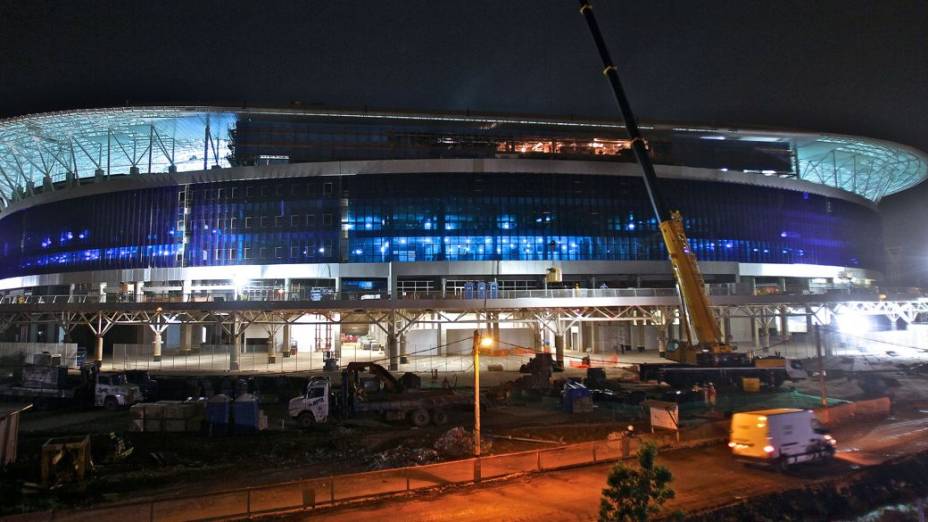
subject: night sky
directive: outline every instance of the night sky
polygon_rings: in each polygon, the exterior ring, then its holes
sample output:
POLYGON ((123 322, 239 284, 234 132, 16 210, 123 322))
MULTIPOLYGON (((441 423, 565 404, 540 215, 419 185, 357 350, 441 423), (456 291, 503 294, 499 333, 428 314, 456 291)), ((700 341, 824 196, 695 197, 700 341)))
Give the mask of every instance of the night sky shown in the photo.
MULTIPOLYGON (((295 101, 332 107, 534 113, 612 118, 617 114, 576 0, 338 0, 318 1, 244 0, 180 1, 0 0, 0 116, 59 109, 151 103, 191 103, 285 105, 295 101)), ((904 142, 928 150, 928 39, 928 3, 920 0, 749 1, 603 0, 593 2, 632 102, 641 119, 746 126, 758 125, 859 134, 904 142)))

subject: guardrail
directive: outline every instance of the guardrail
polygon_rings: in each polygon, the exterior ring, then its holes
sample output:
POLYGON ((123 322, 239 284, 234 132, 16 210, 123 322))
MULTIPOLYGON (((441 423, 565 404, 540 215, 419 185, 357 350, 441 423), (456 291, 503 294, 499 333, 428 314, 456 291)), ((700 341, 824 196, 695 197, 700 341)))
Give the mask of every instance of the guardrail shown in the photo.
MULTIPOLYGON (((387 292, 311 291, 285 292, 281 290, 263 289, 238 292, 220 292, 203 295, 183 295, 179 292, 142 293, 53 295, 27 295, 21 294, 0 296, 0 305, 17 304, 88 304, 111 303, 238 302, 275 302, 298 301, 320 302, 331 301, 388 301, 393 297, 387 292)), ((578 288, 572 289, 522 290, 505 290, 478 292, 398 291, 397 300, 464 300, 550 298, 606 298, 629 297, 674 297, 678 295, 676 288, 637 288, 615 289, 609 288, 589 289, 578 288)), ((845 289, 813 294, 808 293, 798 294, 783 293, 775 295, 819 295, 837 297, 854 297, 862 299, 875 299, 880 295, 874 290, 856 289, 852 290, 845 289)), ((712 286, 707 289, 710 296, 749 296, 753 294, 727 285, 712 286)), ((905 299, 914 299, 918 296, 906 295, 905 299)))
POLYGON ((193 495, 162 498, 139 502, 108 505, 86 510, 37 512, 11 516, 7 520, 24 522, 79 521, 98 522, 126 520, 164 522, 232 518, 247 518, 275 513, 305 511, 453 485, 463 485, 515 475, 548 471, 618 460, 637 452, 639 438, 578 443, 551 448, 459 460, 441 463, 319 478, 193 495))

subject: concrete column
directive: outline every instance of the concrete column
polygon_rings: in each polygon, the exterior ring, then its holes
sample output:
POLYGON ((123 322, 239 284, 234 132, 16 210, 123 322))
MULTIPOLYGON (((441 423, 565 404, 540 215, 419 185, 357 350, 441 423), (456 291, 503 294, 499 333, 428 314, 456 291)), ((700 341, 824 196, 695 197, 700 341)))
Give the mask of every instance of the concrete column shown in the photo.
POLYGON ((153 346, 153 361, 157 362, 161 361, 162 353, 162 335, 160 331, 154 331, 153 346))
POLYGON ((107 283, 100 283, 99 286, 99 300, 102 304, 106 302, 106 294, 105 290, 107 285, 105 284, 107 283))
POLYGON ((180 327, 180 349, 182 353, 189 353, 192 349, 193 325, 186 323, 182 323, 180 327))
POLYGON ((723 318, 722 322, 724 334, 724 339, 726 343, 731 342, 732 338, 733 338, 731 322, 731 315, 730 310, 726 308, 723 312, 723 318))
POLYGON ((268 363, 272 364, 276 363, 277 348, 276 347, 276 333, 269 333, 267 341, 267 353, 268 363))
POLYGON ((288 323, 283 325, 282 330, 282 342, 280 350, 281 353, 286 354, 290 353, 291 343, 291 331, 292 325, 288 323))
POLYGON ((626 348, 630 350, 633 348, 634 342, 632 336, 633 326, 632 321, 624 321, 623 325, 625 330, 622 344, 626 345, 626 348))
POLYGON ((135 283, 135 302, 142 302, 144 294, 144 282, 139 281, 135 283))
POLYGON ((182 284, 182 302, 189 302, 191 299, 191 295, 192 291, 191 289, 192 285, 192 281, 188 279, 185 279, 182 284))
POLYGON ((97 335, 96 337, 95 360, 102 363, 103 359, 103 341, 104 339, 102 335, 97 335))
POLYGON ((387 355, 389 359, 389 370, 394 371, 398 370, 398 358, 397 351, 398 353, 397 339, 396 335, 392 331, 391 327, 391 332, 388 336, 387 341, 387 355))
POLYGON ((757 325, 758 321, 753 314, 750 318, 751 337, 755 350, 759 350, 760 346, 759 334, 757 325))
POLYGON ((404 364, 408 363, 407 350, 407 339, 405 333, 400 335, 398 340, 399 344, 400 363, 404 364))
POLYGON ((564 362, 564 356, 565 334, 555 334, 555 360, 562 366, 564 362))
POLYGON ((233 318, 232 329, 232 347, 230 351, 230 371, 236 371, 240 370, 240 355, 242 344, 242 338, 240 330, 240 320, 237 315, 233 318))
POLYGON ((763 346, 765 349, 770 347, 770 331, 768 323, 769 319, 765 312, 762 312, 761 318, 763 339, 763 346))
POLYGON ((438 355, 444 356, 448 356, 447 337, 447 330, 440 324, 438 324, 438 345, 439 343, 438 355))
POLYGON ((790 335, 788 321, 789 316, 788 315, 789 311, 787 307, 780 307, 780 334, 783 339, 789 339, 790 335))

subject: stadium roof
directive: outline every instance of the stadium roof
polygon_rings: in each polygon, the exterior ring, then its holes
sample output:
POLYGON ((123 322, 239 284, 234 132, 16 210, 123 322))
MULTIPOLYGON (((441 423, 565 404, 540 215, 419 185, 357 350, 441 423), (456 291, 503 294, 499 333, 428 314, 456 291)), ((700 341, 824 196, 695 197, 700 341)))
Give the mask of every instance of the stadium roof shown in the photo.
MULTIPOLYGON (((600 129, 611 134, 622 133, 622 128, 615 123, 513 116, 488 116, 451 114, 394 113, 300 109, 237 109, 217 107, 176 106, 93 109, 37 114, 0 120, 0 195, 7 201, 28 195, 30 187, 99 175, 152 172, 191 171, 230 166, 227 157, 230 133, 239 117, 251 115, 396 120, 415 120, 440 123, 501 123, 596 130, 600 129)), ((791 177, 848 191, 876 202, 882 197, 911 187, 928 177, 928 156, 917 149, 890 142, 854 136, 766 130, 727 129, 704 127, 663 125, 641 126, 646 131, 654 129, 693 134, 705 139, 790 143, 796 153, 791 177)), ((732 172, 732 176, 771 174, 732 172)))

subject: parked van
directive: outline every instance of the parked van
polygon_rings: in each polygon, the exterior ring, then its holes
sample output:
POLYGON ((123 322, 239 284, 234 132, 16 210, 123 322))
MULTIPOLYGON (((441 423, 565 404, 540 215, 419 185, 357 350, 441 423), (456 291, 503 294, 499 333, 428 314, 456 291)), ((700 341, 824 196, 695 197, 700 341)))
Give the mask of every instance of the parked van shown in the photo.
POLYGON ((833 457, 837 442, 818 422, 811 410, 781 408, 738 413, 732 415, 731 434, 729 445, 735 458, 744 462, 771 465, 783 470, 794 464, 813 461, 824 461, 833 457))

